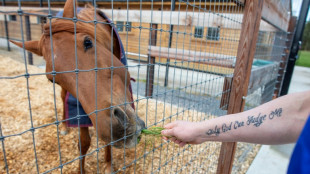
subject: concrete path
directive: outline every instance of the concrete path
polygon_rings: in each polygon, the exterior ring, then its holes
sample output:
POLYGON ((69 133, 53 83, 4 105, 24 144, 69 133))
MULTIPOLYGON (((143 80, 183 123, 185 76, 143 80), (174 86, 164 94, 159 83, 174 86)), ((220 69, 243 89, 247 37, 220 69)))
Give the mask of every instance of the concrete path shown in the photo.
POLYGON ((293 75, 291 83, 289 89, 289 93, 301 92, 303 91, 310 90, 310 68, 295 66, 293 75))
MULTIPOLYGON (((294 144, 289 144, 285 145, 279 145, 273 146, 267 145, 263 145, 247 172, 247 174, 285 174, 289 163, 290 157, 294 147, 294 144)), ((310 68, 301 67, 295 66, 294 71, 289 89, 289 93, 301 92, 303 91, 310 90, 310 68)))

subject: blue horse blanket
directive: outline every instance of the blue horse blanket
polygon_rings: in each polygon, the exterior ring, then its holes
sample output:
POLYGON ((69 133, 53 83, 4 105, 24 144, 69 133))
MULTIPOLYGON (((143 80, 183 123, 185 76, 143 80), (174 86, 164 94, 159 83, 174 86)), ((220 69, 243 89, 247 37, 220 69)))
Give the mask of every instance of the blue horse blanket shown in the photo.
MULTIPOLYGON (((68 92, 67 92, 64 105, 65 105, 66 122, 68 127, 79 127, 77 126, 84 127, 88 127, 93 126, 91 121, 88 116, 83 109, 81 103, 77 101, 77 99, 68 92)), ((112 25, 111 24, 115 37, 116 35, 118 40, 120 51, 120 60, 126 67, 127 63, 127 60, 122 42, 116 28, 112 25)), ((106 19, 109 23, 112 23, 110 19, 103 13, 101 13, 102 17, 106 19)), ((61 11, 55 16, 60 17, 64 16, 63 15, 63 11, 61 11)), ((132 95, 132 91, 131 84, 129 84, 129 89, 132 95)), ((78 8, 76 13, 80 13, 78 12, 83 8, 78 8)), ((134 110, 135 108, 134 103, 132 103, 132 106, 134 110)), ((133 98, 131 94, 131 98, 133 102, 133 98)))

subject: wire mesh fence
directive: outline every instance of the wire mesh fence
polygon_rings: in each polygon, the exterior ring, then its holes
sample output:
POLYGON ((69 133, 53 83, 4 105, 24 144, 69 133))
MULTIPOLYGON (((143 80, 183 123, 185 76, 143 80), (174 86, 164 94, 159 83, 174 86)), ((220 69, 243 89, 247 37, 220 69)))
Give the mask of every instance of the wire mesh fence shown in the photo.
MULTIPOLYGON (((244 4, 233 0, 213 1, 190 0, 184 1, 105 1, 79 2, 79 8, 73 2, 63 9, 65 1, 56 3, 40 1, 40 8, 27 7, 26 2, 13 0, 6 3, 2 1, 2 7, 9 3, 16 6, 1 8, 1 74, 0 78, 1 86, 0 155, 1 173, 70 173, 74 172, 89 173, 217 173, 221 146, 220 142, 210 142, 195 146, 189 145, 181 148, 156 136, 140 136, 141 129, 162 126, 175 120, 198 121, 210 119, 227 114, 234 75, 243 20, 244 4), (7 41, 8 39, 21 42, 19 49, 7 41), (90 117, 90 122, 85 125, 82 119, 90 117), (41 40, 34 45, 29 45, 31 40, 41 40), (25 50, 44 56, 44 59, 25 50), (86 2, 92 5, 81 8, 86 2), (7 47, 14 51, 6 52, 7 47)), ((258 36, 247 96, 244 96, 246 110, 276 98, 275 90, 280 90, 282 73, 286 60, 286 50, 289 44, 288 33, 280 30, 262 21, 258 36)), ((259 149, 258 145, 238 143, 232 173, 245 173, 249 165, 259 149)), ((39 1, 34 1, 30 3, 38 5, 39 1)))

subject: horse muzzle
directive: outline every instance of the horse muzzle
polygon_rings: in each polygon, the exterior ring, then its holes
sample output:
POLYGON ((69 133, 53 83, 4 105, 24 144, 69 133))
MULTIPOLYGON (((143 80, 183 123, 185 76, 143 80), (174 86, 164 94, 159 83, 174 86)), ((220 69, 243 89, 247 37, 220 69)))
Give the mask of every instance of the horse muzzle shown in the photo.
POLYGON ((132 148, 136 146, 141 138, 141 130, 145 128, 145 122, 139 118, 136 114, 129 109, 125 110, 128 112, 125 112, 122 108, 118 107, 115 107, 112 112, 113 112, 113 117, 117 119, 117 124, 113 126, 113 139, 115 140, 114 147, 119 148, 123 148, 125 145, 125 148, 132 148))

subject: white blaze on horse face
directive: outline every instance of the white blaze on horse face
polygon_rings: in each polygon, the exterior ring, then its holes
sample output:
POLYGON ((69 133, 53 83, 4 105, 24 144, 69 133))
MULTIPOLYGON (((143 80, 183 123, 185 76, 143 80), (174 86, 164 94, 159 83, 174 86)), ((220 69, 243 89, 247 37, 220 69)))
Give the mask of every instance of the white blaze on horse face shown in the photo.
POLYGON ((58 47, 57 44, 54 44, 53 46, 53 50, 52 55, 54 57, 52 57, 54 61, 57 57, 56 51, 58 47))

